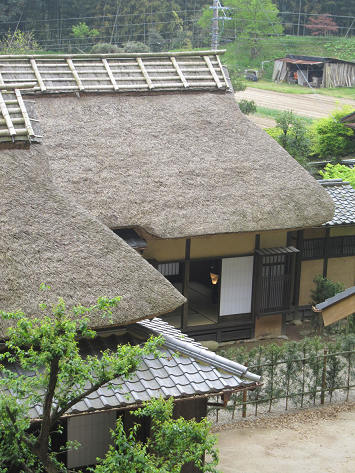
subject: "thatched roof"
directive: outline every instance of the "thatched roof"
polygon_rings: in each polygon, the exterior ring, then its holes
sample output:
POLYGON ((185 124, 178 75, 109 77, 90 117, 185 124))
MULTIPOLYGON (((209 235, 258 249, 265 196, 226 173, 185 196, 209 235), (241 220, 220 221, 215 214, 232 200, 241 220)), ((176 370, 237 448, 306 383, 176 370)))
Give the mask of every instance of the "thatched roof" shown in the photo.
POLYGON ((233 95, 228 93, 191 92, 171 94, 125 95, 104 94, 54 97, 36 96, 36 107, 43 132, 43 145, 32 145, 28 155, 48 157, 55 182, 64 192, 110 228, 139 227, 149 233, 162 238, 174 238, 213 234, 262 231, 317 226, 333 218, 334 204, 324 189, 274 140, 241 113, 233 95))
MULTIPOLYGON (((1 151, 0 170, 0 247, 1 267, 0 290, 0 310, 11 311, 21 309, 31 316, 39 315, 38 302, 44 298, 44 294, 40 294, 39 287, 42 282, 51 285, 49 300, 56 302, 61 295, 69 305, 78 304, 93 305, 100 296, 114 297, 120 294, 123 298, 113 315, 113 324, 125 324, 173 310, 184 302, 183 296, 161 275, 136 252, 88 212, 62 194, 53 184, 47 160, 39 153, 29 154, 23 150, 1 151)), ((95 313, 91 319, 91 325, 96 328, 108 325, 108 321, 95 313)), ((4 338, 6 323, 0 319, 0 338, 4 338)))
POLYGON ((33 83, 33 93, 52 93, 76 91, 85 92, 99 91, 104 92, 112 91, 116 92, 165 90, 211 90, 226 89, 227 86, 219 57, 224 51, 199 51, 185 52, 125 54, 112 54, 100 55, 96 54, 54 55, 40 55, 26 56, 16 55, 0 56, 0 85, 18 84, 33 83))

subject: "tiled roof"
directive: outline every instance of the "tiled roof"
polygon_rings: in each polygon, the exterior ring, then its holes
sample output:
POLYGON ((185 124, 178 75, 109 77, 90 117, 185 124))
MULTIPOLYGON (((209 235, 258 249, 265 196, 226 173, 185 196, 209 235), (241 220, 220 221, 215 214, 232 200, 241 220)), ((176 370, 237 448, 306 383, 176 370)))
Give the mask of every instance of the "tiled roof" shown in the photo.
POLYGON ((355 293, 355 286, 353 286, 340 293, 339 293, 332 297, 327 299, 323 302, 316 305, 315 308, 318 310, 323 310, 340 301, 347 298, 355 293))
MULTIPOLYGON (((160 319, 156 318, 152 320, 145 320, 126 327, 127 331, 121 330, 115 334, 108 332, 93 339, 83 339, 79 342, 82 356, 98 354, 103 350, 108 349, 115 350, 118 344, 128 343, 135 344, 140 343, 151 335, 163 334, 165 341, 160 350, 162 357, 156 358, 152 355, 144 357, 138 370, 130 379, 126 380, 117 379, 113 384, 114 390, 104 386, 74 406, 68 413, 75 414, 98 410, 117 408, 141 403, 160 396, 166 398, 170 397, 179 398, 212 395, 227 390, 233 390, 260 382, 260 377, 249 372, 246 367, 215 354, 160 319)), ((39 418, 42 413, 41 406, 37 405, 31 410, 31 418, 39 418)), ((23 374, 19 366, 15 366, 16 371, 23 374)))
POLYGON ((329 226, 345 224, 355 224, 355 191, 349 182, 344 182, 340 179, 334 179, 330 180, 325 180, 319 181, 332 198, 335 204, 335 213, 333 219, 323 224, 329 226))

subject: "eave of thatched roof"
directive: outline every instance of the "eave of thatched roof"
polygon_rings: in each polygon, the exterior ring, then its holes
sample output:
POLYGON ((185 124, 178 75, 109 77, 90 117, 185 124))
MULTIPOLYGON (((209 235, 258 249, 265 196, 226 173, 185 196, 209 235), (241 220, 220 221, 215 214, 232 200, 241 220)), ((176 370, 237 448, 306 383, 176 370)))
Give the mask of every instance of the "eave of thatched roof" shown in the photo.
POLYGON ((180 94, 121 95, 102 94, 77 97, 36 97, 36 107, 43 129, 43 145, 31 147, 30 155, 48 157, 55 182, 67 194, 110 228, 139 227, 151 234, 163 238, 174 238, 222 233, 255 232, 316 226, 330 220, 334 213, 334 204, 324 189, 283 149, 269 136, 246 118, 240 111, 232 94, 206 93, 186 93, 180 94))
MULTIPOLYGON (((100 296, 112 297, 122 295, 122 300, 113 313, 113 324, 125 324, 173 310, 184 302, 183 296, 170 285, 168 281, 122 240, 84 209, 72 202, 54 186, 47 161, 39 155, 29 155, 23 149, 1 152, 0 169, 0 249, 1 267, 0 290, 0 310, 7 311, 23 310, 31 317, 39 315, 38 302, 44 298, 38 289, 42 282, 52 286, 48 296, 50 302, 57 302, 59 296, 64 298, 69 306, 78 304, 93 305, 100 296)), ((91 316, 91 326, 97 328, 107 325, 107 320, 96 314, 91 316)), ((4 339, 7 323, 0 320, 0 337, 4 339)))

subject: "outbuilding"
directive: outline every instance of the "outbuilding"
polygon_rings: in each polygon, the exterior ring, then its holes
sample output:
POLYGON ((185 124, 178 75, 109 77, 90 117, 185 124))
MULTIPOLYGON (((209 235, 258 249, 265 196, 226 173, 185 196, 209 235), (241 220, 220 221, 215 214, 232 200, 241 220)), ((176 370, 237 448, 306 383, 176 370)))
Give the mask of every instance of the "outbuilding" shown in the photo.
POLYGON ((329 88, 332 87, 353 87, 355 84, 355 63, 350 61, 346 61, 334 58, 308 56, 294 55, 289 54, 285 57, 275 59, 272 80, 278 82, 282 82, 295 83, 306 87, 308 83, 315 87, 329 88))

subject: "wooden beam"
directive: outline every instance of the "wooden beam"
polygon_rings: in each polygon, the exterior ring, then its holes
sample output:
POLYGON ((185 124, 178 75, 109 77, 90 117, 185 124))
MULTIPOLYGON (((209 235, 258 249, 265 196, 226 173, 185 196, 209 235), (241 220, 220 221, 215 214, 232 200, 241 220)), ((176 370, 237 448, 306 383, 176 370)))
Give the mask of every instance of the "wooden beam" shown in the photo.
POLYGON ((85 89, 77 72, 73 63, 72 59, 68 58, 67 61, 69 67, 72 72, 76 82, 78 86, 81 91, 84 91, 85 89))
POLYGON ((187 302, 183 305, 182 309, 182 313, 181 328, 184 329, 187 327, 188 321, 188 311, 189 303, 188 299, 189 291, 189 287, 190 265, 191 243, 191 238, 186 238, 185 250, 184 273, 183 278, 182 293, 187 300, 187 302))
POLYGON ((119 88, 114 77, 109 65, 106 59, 104 58, 103 57, 102 61, 109 77, 114 88, 114 90, 117 90, 119 88))
POLYGON ((36 63, 35 59, 30 59, 30 62, 35 75, 39 84, 41 91, 45 91, 46 89, 46 87, 40 73, 36 63))
POLYGON ((185 88, 188 88, 189 86, 188 82, 187 81, 184 76, 184 75, 179 66, 175 58, 173 57, 171 57, 171 61, 174 66, 174 67, 180 78, 185 88))
POLYGON ((17 98, 20 109, 25 122, 25 125, 28 131, 28 135, 30 136, 34 136, 34 132, 28 115, 27 110, 23 101, 20 91, 17 89, 15 89, 16 98, 17 98))
POLYGON ((0 106, 1 112, 5 120, 8 130, 2 130, 8 132, 9 136, 14 136, 17 134, 12 121, 8 110, 6 106, 5 101, 3 97, 1 91, 0 94, 0 106))
POLYGON ((136 59, 139 66, 145 78, 148 85, 149 89, 153 89, 154 87, 153 83, 147 71, 141 58, 139 57, 136 58, 136 59))
POLYGON ((213 66, 209 57, 208 56, 204 56, 204 59, 209 69, 218 88, 222 88, 223 86, 219 79, 215 70, 213 66))

